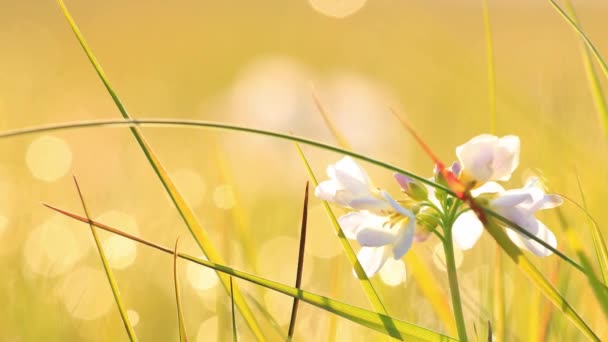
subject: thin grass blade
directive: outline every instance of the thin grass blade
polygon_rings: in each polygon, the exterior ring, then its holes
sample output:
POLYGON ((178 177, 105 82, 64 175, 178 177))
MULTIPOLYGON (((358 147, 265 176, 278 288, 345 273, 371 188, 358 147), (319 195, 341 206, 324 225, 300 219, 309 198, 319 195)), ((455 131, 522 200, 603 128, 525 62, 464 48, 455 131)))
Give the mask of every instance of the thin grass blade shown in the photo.
MULTIPOLYGON (((341 243, 348 259, 354 269, 356 275, 359 280, 368 299, 374 310, 383 314, 388 314, 386 309, 374 287, 366 274, 349 242, 341 228, 336 217, 328 203, 322 200, 322 204, 330 220, 341 243)), ((318 186, 318 182, 300 146, 296 142, 295 146, 302 160, 312 182, 315 187, 318 186)))
POLYGON ((584 43, 587 45, 596 59, 605 76, 608 78, 608 66, 602 57, 597 49, 591 41, 576 22, 567 14, 564 11, 554 0, 548 0, 551 5, 574 30, 578 34, 579 34, 584 43))
POLYGON ((249 294, 246 294, 247 299, 252 303, 255 308, 261 312, 263 316, 267 319, 273 329, 277 334, 281 340, 286 340, 287 338, 284 331, 280 325, 273 316, 267 309, 264 305, 263 305, 253 296, 249 294))
MULTIPOLYGON (((163 166, 142 134, 137 127, 130 127, 131 131, 146 157, 171 198, 180 215, 203 252, 209 260, 216 262, 222 263, 222 259, 220 255, 212 244, 206 232, 197 219, 194 213, 176 187, 163 166)), ((84 51, 124 119, 131 119, 131 117, 110 84, 100 64, 89 47, 75 22, 64 3, 63 0, 57 0, 60 7, 71 28, 84 51)), ((255 317, 245 301, 239 289, 235 287, 234 292, 234 299, 244 319, 252 331, 257 340, 261 341, 265 340, 264 336, 255 317)), ((229 279, 225 274, 217 273, 226 291, 229 291, 229 279)))
POLYGON ((581 196, 582 202, 582 207, 575 203, 580 209, 584 211, 590 223, 592 236, 594 247, 600 268, 602 277, 604 284, 608 284, 608 250, 605 241, 604 237, 596 222, 592 218, 588 211, 585 196, 582 187, 580 178, 577 171, 576 173, 577 183, 579 191, 581 196))
POLYGON ((237 334, 236 324, 235 311, 234 301, 233 292, 233 279, 234 278, 230 277, 230 288, 231 308, 232 329, 233 342, 237 342, 238 339, 237 334))
MULTIPOLYGON (((581 55, 587 78, 589 85, 589 89, 593 98, 599 120, 602 125, 603 132, 608 138, 608 108, 604 96, 602 92, 602 88, 594 67, 589 47, 585 43, 584 41, 581 41, 581 55)), ((580 27, 576 14, 570 0, 566 0, 565 5, 571 19, 574 23, 580 27)))
MULTIPOLYGON (((307 181, 306 183, 304 201, 302 218, 299 250, 297 271, 295 284, 295 288, 300 289, 301 285, 303 271, 305 250, 306 237, 307 227, 308 209, 309 189, 309 182, 307 181)), ((299 302, 299 298, 294 298, 292 308, 287 340, 290 341, 292 340, 294 334, 298 308, 299 302)))
MULTIPOLYGON (((497 128, 497 111, 496 88, 496 76, 494 54, 493 42, 491 30, 489 5, 488 0, 483 0, 482 3, 487 63, 488 85, 488 95, 490 131, 492 134, 496 134, 497 128)), ((501 252, 500 246, 496 245, 494 255, 494 274, 493 281, 494 285, 493 298, 493 308, 495 327, 495 335, 499 341, 504 339, 504 303, 503 272, 501 252)))
MULTIPOLYGON (((125 127, 138 126, 175 127, 192 127, 236 131, 261 135, 304 144, 333 152, 340 153, 394 172, 398 172, 455 197, 457 194, 450 189, 411 172, 382 161, 328 144, 310 139, 277 132, 264 130, 241 126, 222 123, 197 120, 169 119, 105 119, 103 120, 94 120, 62 123, 45 125, 9 130, 0 133, 0 138, 6 138, 30 134, 72 129, 99 127, 125 127)), ((479 207, 485 213, 496 218, 513 229, 538 243, 552 252, 580 272, 586 275, 592 282, 601 282, 592 274, 587 274, 585 268, 566 255, 547 243, 516 224, 487 208, 479 207)), ((606 286, 600 283, 603 288, 608 290, 606 286)), ((229 287, 225 287, 228 292, 229 287)))
POLYGON ((178 246, 179 238, 176 240, 173 252, 173 274, 175 291, 175 295, 177 308, 177 312, 179 328, 179 336, 181 342, 188 342, 188 339, 184 321, 184 317, 182 308, 182 304, 180 292, 180 285, 177 268, 178 246))
POLYGON ((600 341, 598 337, 574 309, 567 300, 560 295, 560 294, 514 243, 510 240, 505 232, 491 221, 485 224, 486 229, 490 234, 519 268, 525 273, 532 282, 555 306, 559 310, 588 338, 595 341, 600 341))
MULTIPOLYGON (((130 321, 116 281, 98 236, 96 229, 93 225, 89 224, 90 229, 96 245, 105 273, 108 280, 124 326, 130 341, 138 341, 135 331, 130 321)), ((76 177, 74 176, 73 178, 86 218, 90 220, 90 215, 76 177)))
MULTIPOLYGON (((444 294, 439 287, 437 282, 419 255, 414 251, 409 251, 404 258, 410 268, 416 270, 412 273, 412 277, 425 297, 428 299, 433 309, 444 325, 449 334, 456 334, 456 325, 450 310, 448 301, 444 294)), ((318 95, 313 88, 313 97, 318 110, 328 128, 331 132, 335 140, 338 142, 339 146, 347 150, 353 150, 348 141, 340 132, 332 120, 329 112, 320 99, 318 95)))
MULTIPOLYGON (((309 292, 230 268, 224 265, 201 259, 182 253, 177 253, 179 257, 226 274, 228 276, 239 278, 295 298, 329 312, 336 314, 353 322, 390 336, 401 340, 414 341, 444 341, 448 342, 457 341, 453 338, 431 330, 382 314, 374 312, 309 292)), ((94 226, 130 239, 168 254, 173 254, 173 250, 106 225, 81 216, 47 204, 42 204, 50 209, 82 222, 88 223, 94 226)))

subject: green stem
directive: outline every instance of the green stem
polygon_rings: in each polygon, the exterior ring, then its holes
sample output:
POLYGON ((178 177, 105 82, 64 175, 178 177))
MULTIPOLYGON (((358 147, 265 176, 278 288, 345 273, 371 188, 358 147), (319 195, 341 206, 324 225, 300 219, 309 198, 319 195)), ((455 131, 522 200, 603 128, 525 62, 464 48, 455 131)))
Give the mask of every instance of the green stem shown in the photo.
POLYGON ((462 342, 468 341, 460 296, 458 280, 457 276, 451 227, 451 225, 445 228, 445 238, 443 242, 447 270, 454 313, 459 339, 462 342))

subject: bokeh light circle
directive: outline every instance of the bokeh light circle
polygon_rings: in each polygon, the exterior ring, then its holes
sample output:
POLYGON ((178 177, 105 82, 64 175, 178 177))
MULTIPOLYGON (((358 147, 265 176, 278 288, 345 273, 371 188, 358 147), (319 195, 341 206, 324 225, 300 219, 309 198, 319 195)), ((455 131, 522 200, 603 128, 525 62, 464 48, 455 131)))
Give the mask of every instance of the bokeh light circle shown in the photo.
MULTIPOLYGON (((135 262, 137 253, 137 246, 136 242, 121 236, 115 235, 109 235, 102 240, 102 244, 109 264, 113 269, 124 269, 130 266, 135 262)), ((132 216, 117 210, 110 210, 98 216, 95 220, 96 221, 121 230, 133 235, 139 235, 136 219, 132 216)))
POLYGON ((72 159, 72 153, 68 145, 64 140, 54 136, 44 135, 31 142, 26 153, 26 163, 30 171, 35 178, 48 182, 52 182, 57 180, 67 174, 71 167, 72 159))
POLYGON ((351 15, 355 13, 365 6, 366 0, 309 0, 312 7, 317 11, 325 15, 338 18, 343 18, 351 15))
POLYGON ((386 262, 382 268, 379 273, 381 280, 387 285, 392 286, 396 286, 402 284, 406 279, 406 270, 404 262, 401 260, 396 260, 390 257, 386 262))

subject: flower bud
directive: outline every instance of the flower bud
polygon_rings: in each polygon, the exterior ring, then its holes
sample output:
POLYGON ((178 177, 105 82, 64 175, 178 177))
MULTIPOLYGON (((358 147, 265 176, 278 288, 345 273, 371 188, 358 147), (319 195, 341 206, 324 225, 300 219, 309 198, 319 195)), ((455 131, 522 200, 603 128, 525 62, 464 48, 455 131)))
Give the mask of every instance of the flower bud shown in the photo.
POLYGON ((418 181, 406 176, 402 174, 394 174, 395 178, 401 187, 403 192, 413 199, 417 201, 422 201, 428 199, 428 192, 425 186, 418 181))

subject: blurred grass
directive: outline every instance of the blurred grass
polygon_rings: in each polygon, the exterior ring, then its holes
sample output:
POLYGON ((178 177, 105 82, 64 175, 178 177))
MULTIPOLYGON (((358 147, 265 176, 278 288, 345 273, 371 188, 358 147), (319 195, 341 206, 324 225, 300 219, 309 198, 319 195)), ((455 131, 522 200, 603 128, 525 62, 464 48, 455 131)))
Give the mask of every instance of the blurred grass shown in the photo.
MULTIPOLYGON (((266 1, 248 4, 178 1, 173 3, 125 2, 110 0, 101 4, 69 3, 116 86, 129 108, 143 116, 178 117, 227 121, 286 131, 330 141, 311 100, 308 85, 312 79, 321 98, 327 102, 356 149, 428 176, 431 164, 387 118, 382 108, 368 104, 378 90, 360 85, 377 84, 391 98, 378 102, 396 104, 412 119, 446 161, 454 157, 454 147, 478 133, 487 131, 487 94, 483 28, 480 3, 369 1, 361 11, 340 21, 312 11, 307 2, 266 1), (252 77, 256 70, 268 76, 258 80, 261 92, 263 80, 278 76, 259 62, 276 65, 276 56, 293 62, 279 65, 278 70, 304 69, 306 91, 293 103, 298 109, 276 120, 246 110, 239 115, 229 104, 241 81, 252 77), (355 114, 363 111, 377 126, 355 114)), ((490 0, 496 65, 500 134, 514 133, 522 137, 522 164, 509 186, 520 186, 529 168, 541 169, 553 188, 573 197, 579 192, 574 175, 563 172, 564 163, 577 162, 588 205, 604 234, 608 216, 602 205, 608 186, 604 181, 608 163, 605 137, 599 128, 584 68, 579 62, 578 39, 548 5, 534 2, 490 0)), ((243 135, 145 127, 145 133, 168 169, 187 168, 195 171, 205 180, 204 200, 195 209, 228 264, 252 272, 259 258, 240 260, 219 243, 232 211, 216 206, 215 187, 228 182, 239 194, 238 206, 247 217, 246 236, 235 241, 259 249, 273 236, 296 236, 295 220, 300 214, 299 190, 304 174, 297 156, 291 155, 292 145, 243 135), (234 180, 226 182, 217 171, 210 140, 219 140, 234 180)), ((0 239, 0 274, 5 280, 0 297, 0 339, 38 340, 46 335, 65 339, 117 340, 124 332, 118 314, 83 322, 66 309, 62 295, 50 295, 70 273, 42 277, 29 271, 27 242, 31 232, 48 219, 48 212, 37 207, 42 198, 78 208, 69 190, 69 175, 50 183, 33 177, 24 157, 35 136, 1 140, 4 153, 0 166, 0 213, 10 220, 0 239), (35 325, 24 328, 24 316, 35 325)), ((6 129, 62 121, 113 117, 114 108, 81 55, 52 2, 2 2, 0 39, 6 44, 0 65, 0 129, 6 129)), ((67 142, 72 152, 72 172, 78 174, 95 210, 119 209, 136 217, 144 235, 170 246, 177 235, 187 234, 132 139, 124 130, 89 130, 51 133, 67 142)), ((174 322, 173 286, 166 280, 171 262, 139 250, 133 267, 116 273, 123 294, 142 316, 137 326, 141 340, 176 337, 177 330, 159 330, 162 322, 174 322), (149 278, 150 286, 143 291, 132 285, 135 279, 149 278)), ((412 274, 403 287, 393 288, 376 281, 391 313, 412 322, 442 330, 439 319, 412 283, 412 274)), ((511 264, 504 263, 507 340, 522 341, 526 336, 528 308, 507 303, 525 301, 529 285, 511 264)), ((561 291, 604 340, 608 332, 584 277, 572 272, 561 291)), ((601 55, 608 53, 601 34, 607 30, 605 3, 594 0, 576 3, 579 18, 601 55)), ((361 306, 368 305, 344 261, 338 274, 333 275, 342 282, 339 300, 361 306)), ((492 239, 484 238, 473 250, 465 252, 461 269, 464 275, 480 269, 492 252, 492 239)), ((314 281, 303 286, 318 293, 330 293, 333 284, 327 273, 328 259, 313 256, 310 263, 314 281)), ((548 338, 582 339, 580 334, 557 313, 551 320, 548 338)), ((193 340, 203 321, 217 313, 204 305, 185 309, 193 340)), ((443 291, 447 288, 442 271, 435 267, 428 243, 414 247, 443 291)), ((184 273, 184 301, 197 303, 204 300, 184 273)), ((306 156, 320 166, 336 160, 337 155, 309 149, 306 156)), ((573 230, 586 224, 586 218, 575 208, 563 207, 573 230)), ((337 319, 337 336, 353 331, 373 339, 373 332, 363 333, 337 319)), ((392 184, 388 173, 370 167, 370 172, 379 185, 392 184)), ((579 229, 583 246, 589 251, 594 241, 586 229, 579 229)), ((90 253, 76 264, 97 267, 98 255, 90 253)), ((540 269, 549 272, 556 257, 534 261, 540 269)), ((197 245, 185 238, 182 249, 195 255, 197 245)), ((481 282, 464 288, 475 297, 482 288, 481 282)), ((557 231, 557 219, 543 213, 547 225, 557 231)), ((295 332, 301 338, 312 338, 305 324, 295 332)), ((275 91, 268 101, 276 104, 286 94, 275 91)), ((311 236, 311 247, 328 237, 319 234, 311 236)), ((557 233, 560 246, 567 246, 565 235, 557 233)), ((282 279, 278 273, 264 273, 269 279, 282 279)), ((283 89, 299 80, 283 79, 283 89)), ((220 314, 219 320, 229 324, 231 317, 220 314)))

